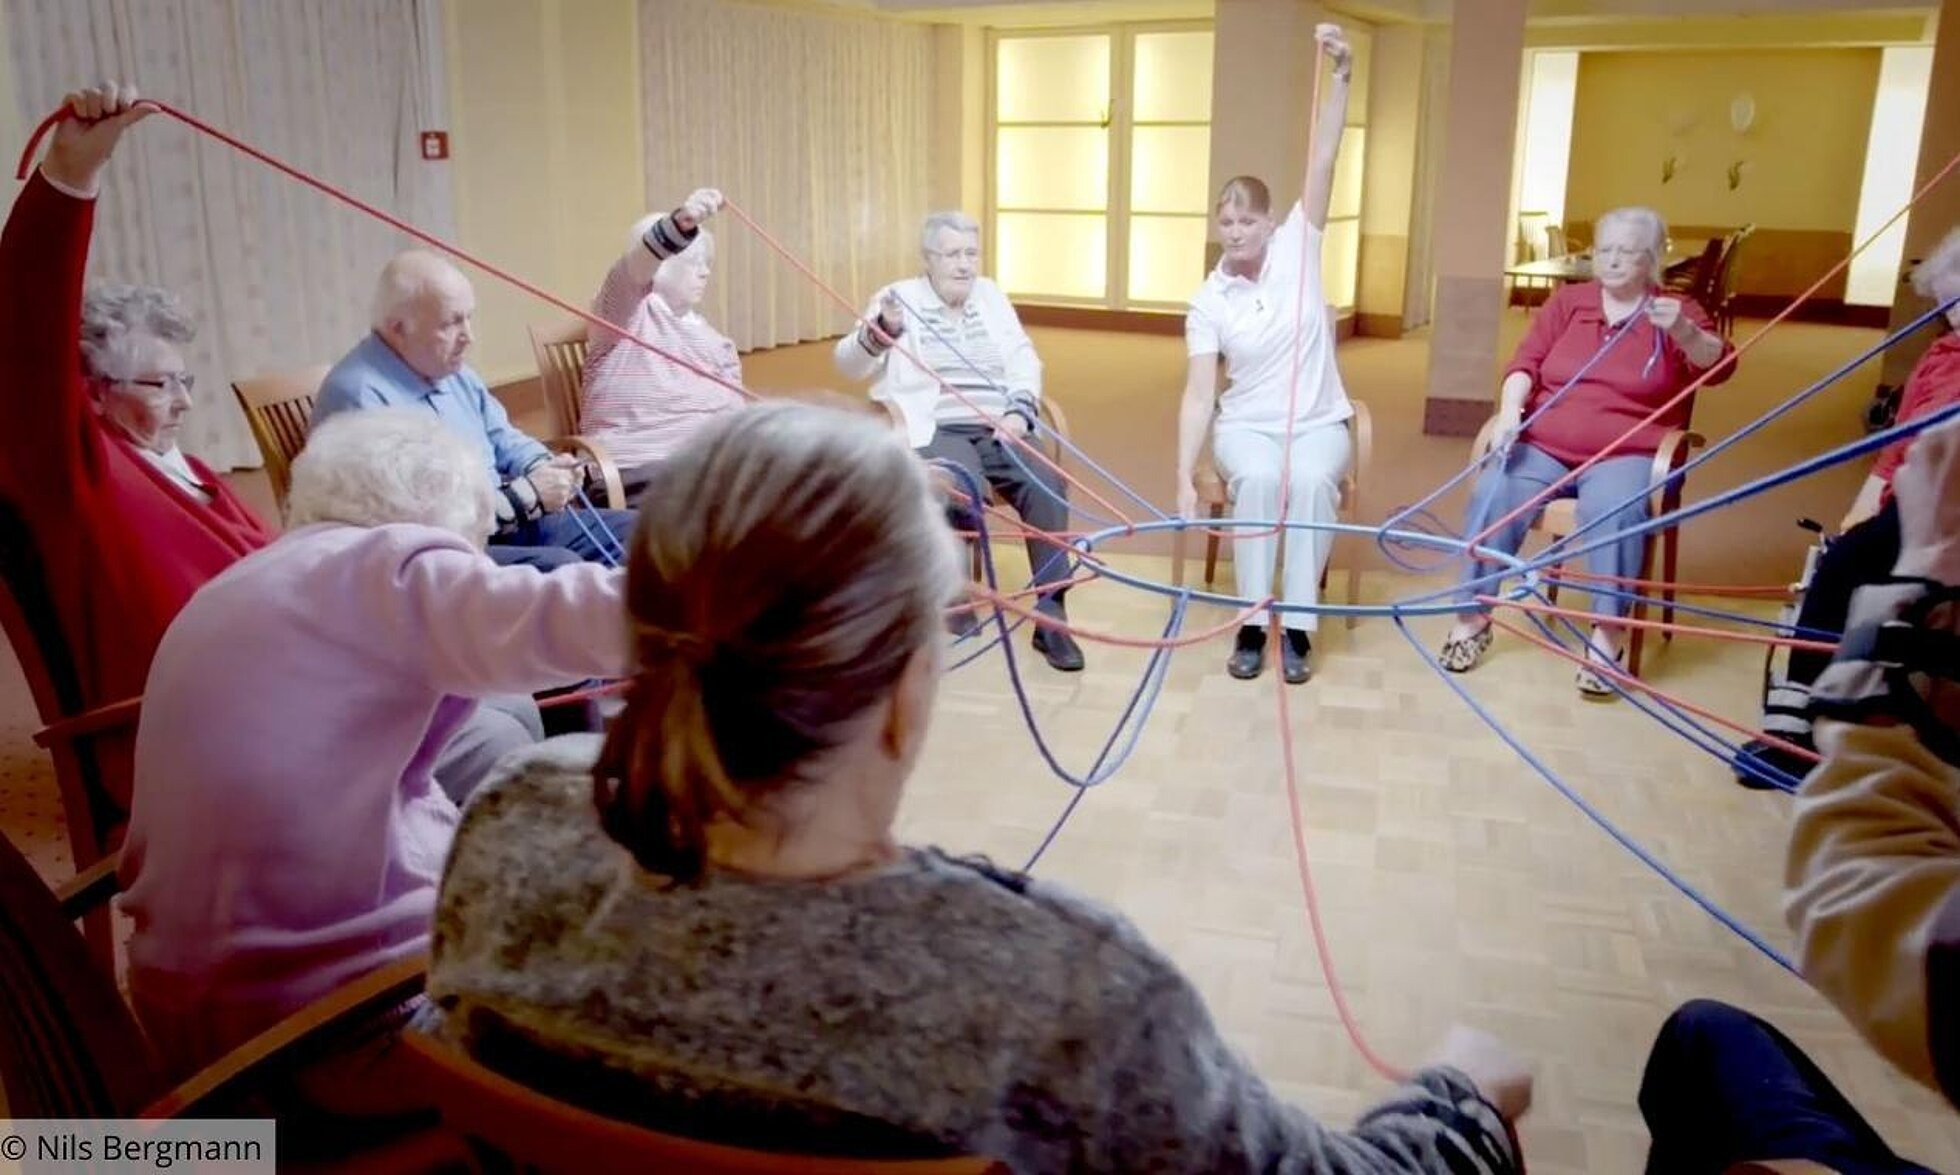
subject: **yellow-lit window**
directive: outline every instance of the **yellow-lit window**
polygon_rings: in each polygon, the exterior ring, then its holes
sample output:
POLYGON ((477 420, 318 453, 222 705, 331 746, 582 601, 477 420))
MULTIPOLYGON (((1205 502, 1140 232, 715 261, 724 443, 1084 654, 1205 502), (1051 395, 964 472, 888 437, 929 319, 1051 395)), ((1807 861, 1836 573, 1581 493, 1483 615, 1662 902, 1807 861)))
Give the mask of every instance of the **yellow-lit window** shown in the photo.
POLYGON ((1156 25, 1001 35, 994 41, 991 211, 993 268, 1006 291, 1015 297, 1110 306, 1184 304, 1204 278, 1213 36, 1208 26, 1156 25))
POLYGON ((1349 310, 1355 306, 1359 270, 1361 197, 1365 155, 1366 131, 1362 126, 1350 125, 1345 128, 1336 162, 1322 253, 1322 281, 1326 300, 1338 309, 1349 310))

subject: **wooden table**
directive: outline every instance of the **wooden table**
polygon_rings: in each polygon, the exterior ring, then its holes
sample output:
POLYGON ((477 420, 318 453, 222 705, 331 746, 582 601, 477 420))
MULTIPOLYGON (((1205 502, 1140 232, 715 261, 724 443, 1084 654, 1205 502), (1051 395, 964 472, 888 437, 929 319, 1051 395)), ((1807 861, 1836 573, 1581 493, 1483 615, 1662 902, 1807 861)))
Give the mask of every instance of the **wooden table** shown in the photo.
MULTIPOLYGON (((1590 281, 1593 277, 1591 257, 1585 253, 1574 253, 1558 257, 1514 264, 1505 270, 1506 276, 1511 278, 1561 283, 1590 281)), ((1687 256, 1671 252, 1664 261, 1663 272, 1670 275, 1679 267, 1693 263, 1699 259, 1699 254, 1687 256)))

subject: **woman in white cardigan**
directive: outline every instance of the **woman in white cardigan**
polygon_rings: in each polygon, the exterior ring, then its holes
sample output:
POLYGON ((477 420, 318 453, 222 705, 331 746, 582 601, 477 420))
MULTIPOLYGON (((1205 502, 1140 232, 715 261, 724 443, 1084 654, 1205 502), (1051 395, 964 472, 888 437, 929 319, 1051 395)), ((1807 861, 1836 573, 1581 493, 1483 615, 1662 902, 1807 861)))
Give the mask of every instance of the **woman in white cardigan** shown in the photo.
MULTIPOLYGON (((1189 366, 1180 413, 1176 474, 1181 515, 1195 516, 1195 463, 1216 404, 1213 446, 1215 461, 1230 484, 1234 518, 1254 523, 1232 542, 1237 596, 1254 602, 1271 596, 1275 558, 1281 544, 1270 526, 1283 515, 1288 522, 1329 523, 1336 519, 1340 484, 1352 456, 1348 421, 1353 414, 1335 363, 1332 328, 1319 278, 1322 241, 1347 103, 1352 54, 1338 26, 1322 24, 1315 37, 1333 64, 1300 197, 1283 221, 1275 223, 1268 187, 1255 177, 1239 176, 1225 183, 1214 208, 1223 257, 1190 304, 1185 325, 1189 366), (1219 396, 1217 368, 1222 355, 1229 384, 1219 396)), ((1285 604, 1314 606, 1333 535, 1329 530, 1289 528, 1284 538, 1284 580, 1277 597, 1285 604)), ((1282 669, 1288 683, 1310 679, 1310 637, 1318 618, 1311 612, 1283 613, 1282 669)), ((1226 669, 1234 678, 1251 679, 1263 672, 1268 620, 1263 613, 1241 628, 1226 669)))
MULTIPOLYGON (((1029 529, 1050 534, 1066 530, 1069 514, 1065 489, 1056 470, 1014 441, 1030 436, 1039 417, 1042 368, 1031 341, 1005 295, 994 282, 979 275, 979 226, 963 213, 943 212, 927 216, 921 238, 925 274, 889 284, 872 300, 863 317, 877 322, 878 331, 865 326, 838 341, 834 356, 839 371, 853 380, 875 379, 870 395, 895 409, 913 447, 925 458, 951 461, 970 471, 1008 501, 1029 529)), ((1029 535, 1026 544, 1035 585, 1046 587, 1035 605, 1037 613, 1065 625, 1064 588, 1070 561, 1065 543, 1029 535)), ((1037 627, 1033 646, 1058 671, 1080 671, 1084 664, 1082 651, 1064 627, 1041 626, 1037 627)), ((971 509, 954 510, 954 525, 967 531, 975 527, 971 509)))

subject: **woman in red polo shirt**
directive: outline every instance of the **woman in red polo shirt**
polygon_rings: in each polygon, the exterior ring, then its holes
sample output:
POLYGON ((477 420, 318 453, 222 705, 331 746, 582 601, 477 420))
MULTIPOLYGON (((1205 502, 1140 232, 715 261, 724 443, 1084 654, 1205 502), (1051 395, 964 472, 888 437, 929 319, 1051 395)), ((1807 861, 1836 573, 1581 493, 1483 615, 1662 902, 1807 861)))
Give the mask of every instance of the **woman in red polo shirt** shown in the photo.
MULTIPOLYGON (((1691 403, 1685 401, 1620 441, 1621 437, 1723 358, 1731 345, 1710 329, 1710 318, 1694 301, 1664 294, 1658 283, 1667 228, 1657 212, 1630 206, 1608 212, 1594 224, 1593 281, 1564 286, 1540 308, 1506 372, 1501 391, 1495 454, 1472 492, 1465 533, 1474 535, 1532 501, 1538 505, 1502 525, 1482 542, 1487 549, 1515 553, 1543 504, 1538 495, 1589 459, 1600 458, 1559 493, 1576 498, 1580 526, 1597 521, 1606 534, 1644 522, 1654 454, 1667 431, 1687 426, 1691 403)), ((1463 673, 1478 663, 1492 641, 1489 612, 1473 600, 1482 588, 1467 588, 1458 618, 1439 657, 1446 668, 1463 673)), ((1589 553, 1587 570, 1610 581, 1640 575, 1644 539, 1633 535, 1589 553)), ((1621 627, 1602 623, 1591 630, 1589 660, 1616 665, 1624 653, 1621 627)), ((1591 668, 1581 668, 1576 684, 1587 696, 1612 696, 1591 668)), ((1617 617, 1627 610, 1624 600, 1594 596, 1593 612, 1617 617)), ((1472 561, 1466 582, 1497 569, 1494 563, 1472 561)), ((1734 372, 1730 364, 1709 382, 1722 382, 1734 372)))

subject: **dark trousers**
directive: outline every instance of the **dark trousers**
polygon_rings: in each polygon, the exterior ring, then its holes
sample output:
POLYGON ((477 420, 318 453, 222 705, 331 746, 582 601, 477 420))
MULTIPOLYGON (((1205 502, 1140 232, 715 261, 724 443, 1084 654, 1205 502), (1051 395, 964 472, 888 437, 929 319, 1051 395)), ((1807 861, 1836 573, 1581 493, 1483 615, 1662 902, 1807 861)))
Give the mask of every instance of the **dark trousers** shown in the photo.
POLYGON ((580 561, 605 562, 604 550, 622 567, 626 561, 622 552, 629 549, 631 532, 638 516, 633 510, 591 509, 575 504, 526 523, 511 532, 493 537, 487 550, 492 559, 503 565, 529 565, 545 571, 580 561))
MULTIPOLYGON (((1060 474, 1041 458, 1017 448, 1014 452, 992 438, 992 425, 976 424, 939 425, 933 440, 918 452, 927 459, 951 461, 975 475, 1007 501, 1029 528, 1046 532, 1065 531, 1070 515, 1060 474)), ((1069 579, 1070 549, 1065 542, 1028 536, 1026 546, 1035 585, 1052 585, 1069 579)), ((956 502, 948 511, 949 520, 959 530, 974 531, 976 520, 972 508, 956 502)), ((1042 593, 1036 608, 1057 615, 1061 613, 1065 588, 1042 593)))
MULTIPOLYGON (((1888 579, 1898 558, 1902 540, 1896 500, 1889 500, 1877 514, 1834 539, 1820 556, 1799 610, 1797 623, 1805 628, 1841 634, 1847 621, 1852 597, 1858 588, 1888 579)), ((1790 680, 1809 687, 1831 662, 1831 652, 1792 649, 1789 662, 1790 680)))
POLYGON ((1637 1101, 1651 1133, 1648 1175, 1718 1175, 1741 1161, 1808 1159, 1843 1175, 1931 1172, 1896 1156, 1807 1056, 1777 1029, 1747 1012, 1713 1000, 1693 1000, 1676 1010, 1660 1031, 1647 1063, 1637 1101))

